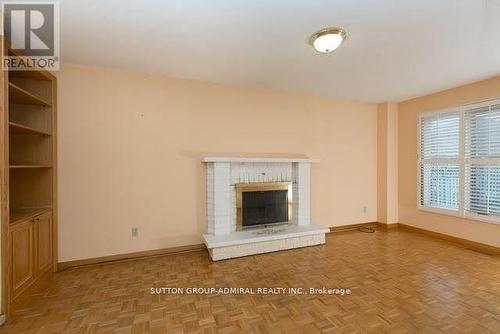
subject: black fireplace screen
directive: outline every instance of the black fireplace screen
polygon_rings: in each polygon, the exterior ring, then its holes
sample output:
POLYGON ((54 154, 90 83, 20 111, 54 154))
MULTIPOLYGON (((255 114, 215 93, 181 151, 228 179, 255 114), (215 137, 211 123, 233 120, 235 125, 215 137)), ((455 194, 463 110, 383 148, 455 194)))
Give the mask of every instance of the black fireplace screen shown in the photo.
POLYGON ((243 192, 242 197, 242 226, 252 226, 276 223, 288 222, 288 207, 287 190, 278 190, 274 191, 265 191, 243 192))

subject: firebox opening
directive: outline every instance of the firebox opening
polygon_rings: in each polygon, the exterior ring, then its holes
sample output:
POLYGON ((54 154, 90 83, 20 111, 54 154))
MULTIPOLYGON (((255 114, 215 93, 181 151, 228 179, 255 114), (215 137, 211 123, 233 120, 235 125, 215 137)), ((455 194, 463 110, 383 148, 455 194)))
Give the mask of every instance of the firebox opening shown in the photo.
POLYGON ((273 191, 251 191, 243 193, 242 204, 242 227, 264 225, 276 223, 283 223, 288 222, 288 190, 275 190, 273 191))

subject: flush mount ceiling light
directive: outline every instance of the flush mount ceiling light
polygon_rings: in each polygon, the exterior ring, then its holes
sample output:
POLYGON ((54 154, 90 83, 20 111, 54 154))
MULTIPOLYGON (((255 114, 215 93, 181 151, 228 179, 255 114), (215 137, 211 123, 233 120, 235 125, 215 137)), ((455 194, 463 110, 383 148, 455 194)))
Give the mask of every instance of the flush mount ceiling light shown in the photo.
POLYGON ((333 51, 339 47, 346 37, 346 33, 343 29, 335 27, 330 27, 318 31, 313 34, 310 39, 311 43, 316 50, 321 53, 329 53, 333 51))

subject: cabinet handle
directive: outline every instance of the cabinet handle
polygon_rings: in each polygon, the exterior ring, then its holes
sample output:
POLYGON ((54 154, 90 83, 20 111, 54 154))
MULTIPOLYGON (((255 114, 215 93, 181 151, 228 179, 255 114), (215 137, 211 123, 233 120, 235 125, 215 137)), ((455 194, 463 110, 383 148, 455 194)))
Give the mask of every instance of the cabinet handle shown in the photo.
POLYGON ((39 218, 35 218, 33 221, 34 223, 38 223, 40 219, 39 218))

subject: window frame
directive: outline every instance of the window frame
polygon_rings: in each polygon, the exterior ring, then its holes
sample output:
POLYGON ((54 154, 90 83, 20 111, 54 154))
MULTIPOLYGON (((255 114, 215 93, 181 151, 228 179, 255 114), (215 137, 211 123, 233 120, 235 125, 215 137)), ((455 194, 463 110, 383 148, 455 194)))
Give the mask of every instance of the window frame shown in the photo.
MULTIPOLYGON (((470 164, 475 159, 465 159, 465 131, 464 116, 466 111, 476 108, 488 106, 495 104, 500 104, 500 98, 495 98, 478 102, 466 104, 456 107, 446 108, 427 112, 423 112, 417 115, 417 152, 416 167, 417 169, 416 190, 417 209, 423 211, 472 220, 496 224, 500 224, 500 216, 490 215, 482 215, 465 210, 465 168, 466 164, 470 164), (453 113, 458 113, 459 119, 459 149, 458 158, 437 158, 435 163, 449 163, 454 164, 458 163, 459 167, 459 177, 458 210, 432 207, 421 204, 422 189, 421 184, 421 179, 422 175, 421 170, 422 161, 421 154, 421 122, 422 118, 433 116, 438 114, 453 113)), ((490 159, 481 159, 481 164, 496 163, 500 164, 500 158, 490 159)))

